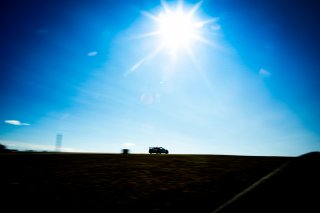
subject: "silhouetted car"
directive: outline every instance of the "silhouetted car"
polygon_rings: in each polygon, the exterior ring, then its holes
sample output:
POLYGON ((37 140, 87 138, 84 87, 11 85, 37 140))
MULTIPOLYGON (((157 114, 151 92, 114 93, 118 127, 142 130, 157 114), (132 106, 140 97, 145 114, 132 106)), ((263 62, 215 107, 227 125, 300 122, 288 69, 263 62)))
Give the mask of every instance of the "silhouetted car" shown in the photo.
POLYGON ((160 154, 165 153, 163 154, 167 154, 170 152, 168 150, 163 148, 164 147, 149 147, 149 154, 156 153, 156 154, 160 154))

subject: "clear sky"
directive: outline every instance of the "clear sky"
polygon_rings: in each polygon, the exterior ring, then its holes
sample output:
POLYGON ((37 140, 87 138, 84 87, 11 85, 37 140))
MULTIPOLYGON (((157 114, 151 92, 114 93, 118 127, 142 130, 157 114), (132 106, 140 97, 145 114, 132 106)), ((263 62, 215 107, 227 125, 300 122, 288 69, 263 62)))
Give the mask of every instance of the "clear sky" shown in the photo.
POLYGON ((69 151, 118 153, 124 148, 129 148, 132 153, 147 153, 149 146, 163 146, 173 153, 295 156, 320 149, 320 64, 319 57, 320 41, 320 11, 315 0, 219 0, 187 1, 129 0, 116 1, 79 0, 6 0, 1 3, 0 16, 0 143, 21 150, 55 150, 56 134, 63 134, 62 150, 69 151))

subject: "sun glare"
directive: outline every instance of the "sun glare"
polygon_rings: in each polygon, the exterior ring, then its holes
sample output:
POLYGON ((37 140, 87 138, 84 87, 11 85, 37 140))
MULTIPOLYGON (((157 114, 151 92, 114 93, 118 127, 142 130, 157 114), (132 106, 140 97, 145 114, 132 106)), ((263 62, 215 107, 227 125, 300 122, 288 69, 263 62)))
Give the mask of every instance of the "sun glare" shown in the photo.
POLYGON ((192 43, 196 37, 198 27, 196 23, 193 19, 192 15, 184 13, 184 12, 179 10, 177 11, 170 11, 170 10, 160 14, 158 18, 159 27, 159 31, 162 40, 162 44, 167 48, 172 51, 176 51, 178 49, 182 47, 189 47, 192 43))
POLYGON ((155 51, 159 51, 165 49, 169 51, 169 53, 175 53, 181 50, 185 50, 191 54, 193 46, 196 42, 200 42, 210 44, 210 41, 207 41, 202 35, 204 26, 215 21, 215 19, 203 20, 196 16, 196 13, 201 6, 202 2, 197 3, 191 7, 188 7, 184 5, 183 1, 178 1, 177 6, 170 6, 164 1, 162 1, 161 11, 156 15, 146 12, 144 12, 145 15, 153 20, 156 28, 155 31, 143 35, 143 37, 154 36, 159 37, 159 44, 155 51))
POLYGON ((139 38, 153 37, 158 39, 154 40, 158 42, 152 52, 132 66, 129 71, 125 73, 125 76, 133 72, 141 66, 145 62, 153 57, 163 50, 175 59, 181 53, 186 53, 194 63, 195 61, 195 57, 194 50, 197 43, 205 44, 211 46, 215 46, 213 42, 205 38, 205 33, 210 28, 205 28, 206 24, 212 27, 217 25, 210 25, 218 19, 214 18, 205 20, 200 18, 196 13, 199 9, 203 1, 201 1, 192 6, 184 4, 183 0, 179 0, 176 5, 169 4, 164 1, 161 2, 161 11, 157 11, 157 15, 144 11, 142 13, 153 21, 153 25, 149 27, 155 30, 135 36, 139 38))

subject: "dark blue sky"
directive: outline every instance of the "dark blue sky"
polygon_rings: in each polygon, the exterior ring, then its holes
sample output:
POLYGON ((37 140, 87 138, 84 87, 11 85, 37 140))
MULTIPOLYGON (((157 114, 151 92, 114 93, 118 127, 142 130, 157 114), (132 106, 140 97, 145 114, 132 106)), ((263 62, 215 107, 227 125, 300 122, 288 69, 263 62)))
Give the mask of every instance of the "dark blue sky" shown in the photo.
MULTIPOLYGON (((119 79, 117 68, 122 69, 130 63, 130 53, 134 59, 133 42, 126 47, 120 42, 123 36, 141 17, 141 11, 148 11, 160 6, 160 1, 137 0, 133 1, 53 0, 42 1, 38 0, 23 1, 19 0, 6 0, 1 2, 0 13, 0 48, 1 52, 0 63, 0 139, 7 140, 14 140, 14 135, 23 134, 17 131, 17 126, 5 124, 5 120, 18 120, 33 125, 57 113, 70 115, 74 109, 80 110, 78 98, 83 94, 83 87, 100 75, 102 71, 95 71, 108 64, 109 68, 107 80, 111 82, 109 90, 116 90, 126 94, 134 94, 131 86, 123 86, 127 80, 119 79), (93 57, 87 57, 90 52, 98 53, 93 57)), ((284 107, 298 119, 302 126, 313 134, 320 144, 320 73, 319 51, 320 25, 320 10, 316 1, 304 0, 209 0, 203 1, 201 12, 213 17, 217 17, 225 42, 235 50, 240 60, 252 75, 256 75, 262 68, 272 75, 268 78, 264 79, 262 83, 273 100, 284 107)), ((242 99, 251 102, 257 101, 249 94, 242 99)), ((106 104, 115 105, 119 110, 123 107, 109 99, 106 104)), ((185 1, 192 5, 198 1, 185 1)))
POLYGON ((221 17, 226 16, 225 20, 221 20, 225 30, 226 37, 239 52, 242 58, 248 66, 257 69, 262 66, 269 70, 273 70, 275 74, 271 82, 267 82, 267 86, 275 97, 289 105, 292 110, 298 114, 303 114, 303 120, 307 126, 320 133, 320 93, 319 84, 320 74, 319 51, 320 45, 319 41, 320 35, 320 8, 317 1, 286 0, 274 1, 256 1, 252 0, 236 1, 228 0, 226 1, 216 1, 223 4, 218 6, 221 17))

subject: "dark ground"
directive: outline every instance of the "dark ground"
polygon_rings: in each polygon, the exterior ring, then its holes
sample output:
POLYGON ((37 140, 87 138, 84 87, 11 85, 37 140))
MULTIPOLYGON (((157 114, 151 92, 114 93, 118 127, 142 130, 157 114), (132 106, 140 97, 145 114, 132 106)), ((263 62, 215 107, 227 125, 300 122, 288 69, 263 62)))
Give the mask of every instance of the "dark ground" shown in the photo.
MULTIPOLYGON (((263 177, 287 162, 296 161, 295 157, 267 157, 245 156, 211 155, 165 155, 131 154, 127 155, 115 154, 85 154, 51 153, 5 153, 0 155, 0 174, 1 212, 14 212, 18 210, 29 211, 70 211, 75 212, 79 211, 90 212, 125 212, 129 211, 140 212, 212 212, 224 203, 263 177), (8 208, 10 211, 1 211, 8 208)), ((292 171, 283 177, 280 182, 291 179, 296 171, 293 167, 292 171)), ((312 175, 309 170, 315 166, 314 160, 309 169, 303 166, 305 175, 312 175)), ((226 207, 221 212, 239 212, 236 207, 232 209, 228 211, 226 207)), ((299 188, 299 184, 295 186, 299 193, 306 192, 299 188)), ((311 177, 308 187, 312 187, 312 181, 317 177, 311 177)), ((308 181, 307 177, 301 176, 302 181, 308 181)), ((277 193, 277 191, 259 192, 260 193, 277 193)), ((285 185, 283 191, 288 190, 285 185)), ((319 157, 317 164, 319 170, 319 157)), ((253 198, 259 197, 254 194, 253 198)))
POLYGON ((282 212, 300 212, 307 213, 311 212, 318 213, 320 212, 320 152, 314 152, 312 153, 308 153, 297 158, 287 164, 283 167, 275 174, 264 180, 258 185, 251 190, 240 197, 214 213, 230 213, 239 212, 254 213, 259 212, 259 213, 282 212))

